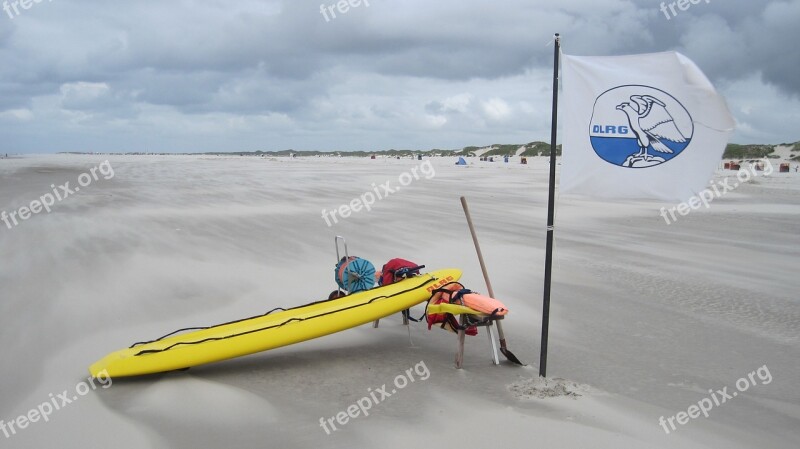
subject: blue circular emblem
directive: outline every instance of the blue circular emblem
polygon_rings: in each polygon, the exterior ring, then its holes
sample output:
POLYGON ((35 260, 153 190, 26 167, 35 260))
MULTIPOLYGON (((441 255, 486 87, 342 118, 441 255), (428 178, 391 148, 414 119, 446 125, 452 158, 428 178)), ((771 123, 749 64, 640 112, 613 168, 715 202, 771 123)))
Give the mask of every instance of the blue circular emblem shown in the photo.
POLYGON ((687 109, 675 98, 667 92, 653 87, 638 85, 624 85, 609 90, 600 95, 595 102, 589 132, 592 147, 598 156, 609 163, 625 168, 644 168, 656 166, 670 161, 689 147, 694 133, 693 119, 687 109))

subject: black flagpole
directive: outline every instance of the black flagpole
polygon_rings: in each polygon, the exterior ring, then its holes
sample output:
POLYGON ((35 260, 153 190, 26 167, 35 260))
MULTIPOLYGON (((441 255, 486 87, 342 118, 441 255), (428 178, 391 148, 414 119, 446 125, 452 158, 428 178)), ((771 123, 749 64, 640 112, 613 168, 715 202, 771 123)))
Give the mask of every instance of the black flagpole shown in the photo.
POLYGON ((560 50, 560 35, 555 33, 554 58, 553 91, 550 163, 547 232, 545 268, 544 277, 543 310, 539 376, 546 377, 549 324, 550 300, 552 269, 554 230, 555 179, 556 171, 556 149, 557 127, 558 93, 560 50))

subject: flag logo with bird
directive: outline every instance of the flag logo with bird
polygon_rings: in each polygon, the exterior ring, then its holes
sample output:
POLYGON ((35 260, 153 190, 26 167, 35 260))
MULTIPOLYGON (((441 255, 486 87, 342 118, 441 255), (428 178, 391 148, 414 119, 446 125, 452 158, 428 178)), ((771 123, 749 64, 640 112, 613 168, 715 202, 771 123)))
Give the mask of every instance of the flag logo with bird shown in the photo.
POLYGON ((591 144, 596 154, 605 161, 621 167, 632 168, 645 168, 657 166, 670 161, 684 151, 690 146, 694 131, 694 124, 691 116, 685 107, 669 93, 653 87, 638 85, 626 85, 613 88, 603 93, 596 99, 589 129, 591 144))

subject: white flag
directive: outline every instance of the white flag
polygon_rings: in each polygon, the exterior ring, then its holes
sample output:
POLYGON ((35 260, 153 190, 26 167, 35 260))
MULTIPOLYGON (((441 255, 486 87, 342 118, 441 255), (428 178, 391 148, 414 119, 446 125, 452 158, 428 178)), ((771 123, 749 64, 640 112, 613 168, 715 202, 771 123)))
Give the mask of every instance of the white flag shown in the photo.
POLYGON ((564 133, 560 191, 606 198, 653 198, 672 201, 683 201, 705 189, 720 161, 735 123, 725 102, 702 72, 691 60, 676 52, 609 57, 563 57, 564 133))

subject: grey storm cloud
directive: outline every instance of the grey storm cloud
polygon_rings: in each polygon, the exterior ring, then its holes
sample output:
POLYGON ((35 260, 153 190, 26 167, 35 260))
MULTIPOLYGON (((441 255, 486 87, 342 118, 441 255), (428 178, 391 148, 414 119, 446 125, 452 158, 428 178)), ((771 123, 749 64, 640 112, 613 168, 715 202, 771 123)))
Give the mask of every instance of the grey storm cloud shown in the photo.
POLYGON ((668 18, 657 0, 541 0, 471 1, 371 0, 333 18, 322 15, 319 8, 334 5, 334 0, 234 1, 207 0, 112 2, 88 0, 37 2, 28 10, 4 10, 0 18, 0 152, 33 152, 79 150, 129 151, 145 146, 160 151, 307 148, 425 148, 528 141, 547 137, 553 32, 561 32, 566 54, 603 55, 679 50, 694 60, 725 95, 740 125, 736 140, 774 143, 798 139, 794 127, 800 118, 800 26, 800 0, 703 0, 668 18))

